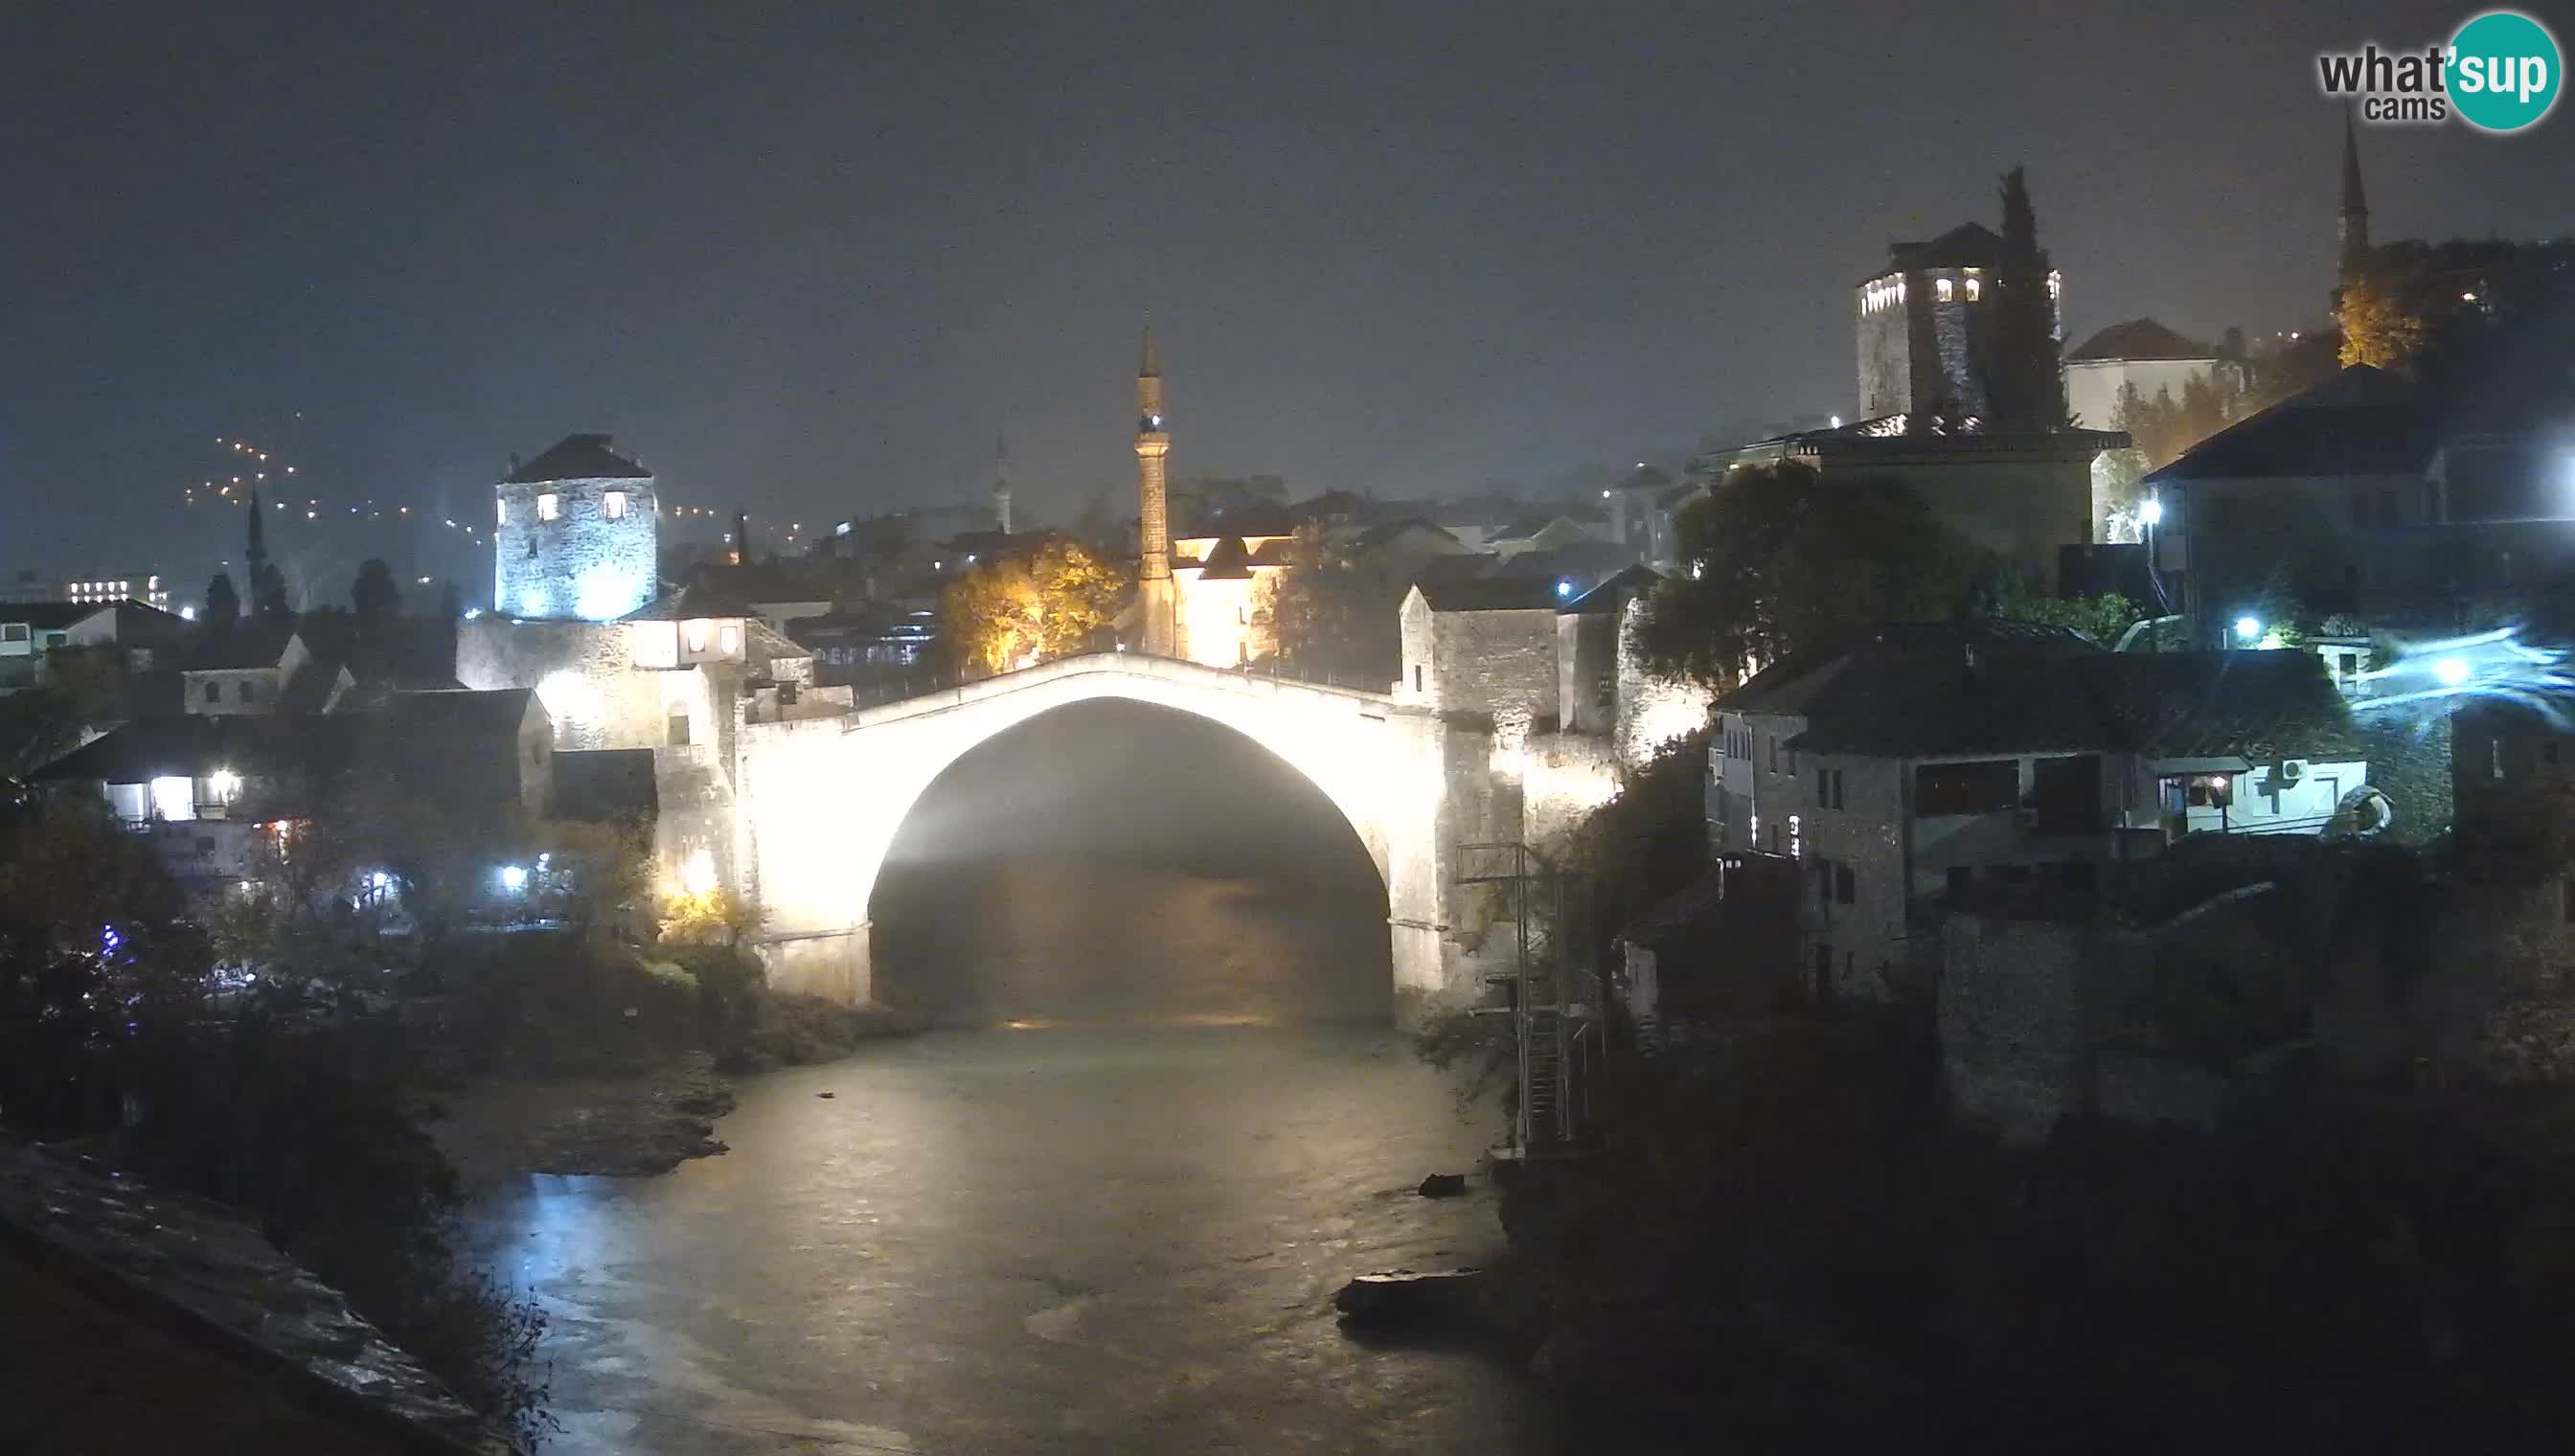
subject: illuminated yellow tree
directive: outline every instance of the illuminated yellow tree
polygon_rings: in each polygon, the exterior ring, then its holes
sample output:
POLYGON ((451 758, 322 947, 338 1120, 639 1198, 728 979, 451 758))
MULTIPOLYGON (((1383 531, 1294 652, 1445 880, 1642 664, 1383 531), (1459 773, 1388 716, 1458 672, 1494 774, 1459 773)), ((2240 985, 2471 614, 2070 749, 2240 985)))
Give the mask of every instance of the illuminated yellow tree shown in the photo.
POLYGON ((996 674, 1091 650, 1114 617, 1128 585, 1122 572, 1074 539, 1053 536, 1032 556, 987 561, 951 583, 942 596, 943 626, 952 652, 961 666, 996 674))
POLYGON ((2412 361, 2427 339, 2427 321, 2402 298, 2393 281, 2384 275, 2366 274, 2352 278, 2342 290, 2338 318, 2343 338, 2340 361, 2344 366, 2365 365, 2383 369, 2402 367, 2412 361))

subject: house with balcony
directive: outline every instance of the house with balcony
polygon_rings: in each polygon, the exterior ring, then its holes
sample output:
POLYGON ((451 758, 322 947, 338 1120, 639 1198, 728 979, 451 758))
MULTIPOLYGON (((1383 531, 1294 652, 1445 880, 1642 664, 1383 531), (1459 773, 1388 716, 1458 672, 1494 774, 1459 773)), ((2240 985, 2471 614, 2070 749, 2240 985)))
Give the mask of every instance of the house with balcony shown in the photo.
POLYGON ((1976 622, 1896 626, 1773 666, 1718 702, 1709 777, 1710 846, 1721 856, 1766 856, 1793 864, 1800 878, 1805 970, 1814 995, 1888 998, 1922 990, 1936 958, 1939 913, 1983 884, 2050 883, 2078 893, 2092 889, 2105 861, 2150 856, 2186 833, 2320 835, 2368 791, 2366 763, 2338 692, 2316 656, 2301 652, 2114 654, 2060 628, 1976 622))

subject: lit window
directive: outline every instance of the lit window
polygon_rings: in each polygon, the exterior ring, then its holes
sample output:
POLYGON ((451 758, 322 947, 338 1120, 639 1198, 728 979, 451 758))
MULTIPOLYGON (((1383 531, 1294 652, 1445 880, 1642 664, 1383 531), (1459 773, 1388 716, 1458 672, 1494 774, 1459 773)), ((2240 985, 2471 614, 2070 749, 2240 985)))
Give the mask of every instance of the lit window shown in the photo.
POLYGON ((712 625, 706 620, 694 620, 685 624, 684 632, 688 650, 692 653, 702 653, 706 650, 712 625))
POLYGON ((608 520, 622 520, 626 518, 628 509, 627 495, 624 491, 610 490, 603 495, 603 517, 608 520))
POLYGON ((1981 279, 1970 277, 1965 280, 1965 296, 1968 302, 1979 301, 1981 292, 1981 279))
POLYGON ((506 526, 508 519, 507 501, 497 502, 497 524, 506 526))
POLYGON ((536 497, 537 519, 541 522, 551 522, 560 519, 561 511, 561 497, 554 493, 541 493, 536 497))
POLYGON ((1946 278, 1937 279, 1935 284, 1937 301, 1945 303, 1953 301, 1953 281, 1946 278))
POLYGON ((741 641, 741 631, 739 625, 728 623, 722 628, 719 639, 721 652, 726 655, 734 655, 740 651, 741 641))

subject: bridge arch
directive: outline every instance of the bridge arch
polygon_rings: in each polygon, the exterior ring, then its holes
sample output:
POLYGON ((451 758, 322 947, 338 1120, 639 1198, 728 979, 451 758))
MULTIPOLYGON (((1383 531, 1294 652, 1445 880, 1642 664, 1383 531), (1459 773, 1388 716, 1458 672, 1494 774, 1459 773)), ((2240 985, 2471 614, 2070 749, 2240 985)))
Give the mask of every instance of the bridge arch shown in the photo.
POLYGON ((1073 704, 1117 699, 1176 710, 1232 729, 1285 760, 1328 799, 1347 821, 1384 881, 1396 991, 1436 991, 1443 985, 1437 829, 1446 789, 1437 720, 1375 694, 1246 676, 1170 659, 1100 653, 1068 659, 845 717, 744 726, 737 786, 736 871, 767 913, 762 940, 775 982, 846 999, 863 999, 874 989, 869 903, 895 837, 930 784, 967 751, 1011 728, 1073 704))

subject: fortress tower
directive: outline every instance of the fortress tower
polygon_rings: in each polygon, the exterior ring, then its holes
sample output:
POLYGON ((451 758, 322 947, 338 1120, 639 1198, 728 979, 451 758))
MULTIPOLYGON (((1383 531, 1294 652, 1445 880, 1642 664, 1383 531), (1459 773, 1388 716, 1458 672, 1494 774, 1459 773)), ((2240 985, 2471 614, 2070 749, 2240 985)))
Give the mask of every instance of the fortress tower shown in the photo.
POLYGON ((1159 359, 1149 324, 1144 331, 1137 388, 1138 422, 1135 446, 1139 467, 1140 572, 1139 576, 1140 648, 1150 655, 1168 657, 1178 655, 1176 586, 1172 575, 1167 492, 1167 459, 1172 445, 1164 417, 1163 387, 1159 359))
POLYGON ((574 434, 512 473, 497 487, 495 611, 502 616, 527 620, 613 621, 646 605, 657 593, 657 501, 652 473, 613 451, 608 434, 574 434))

